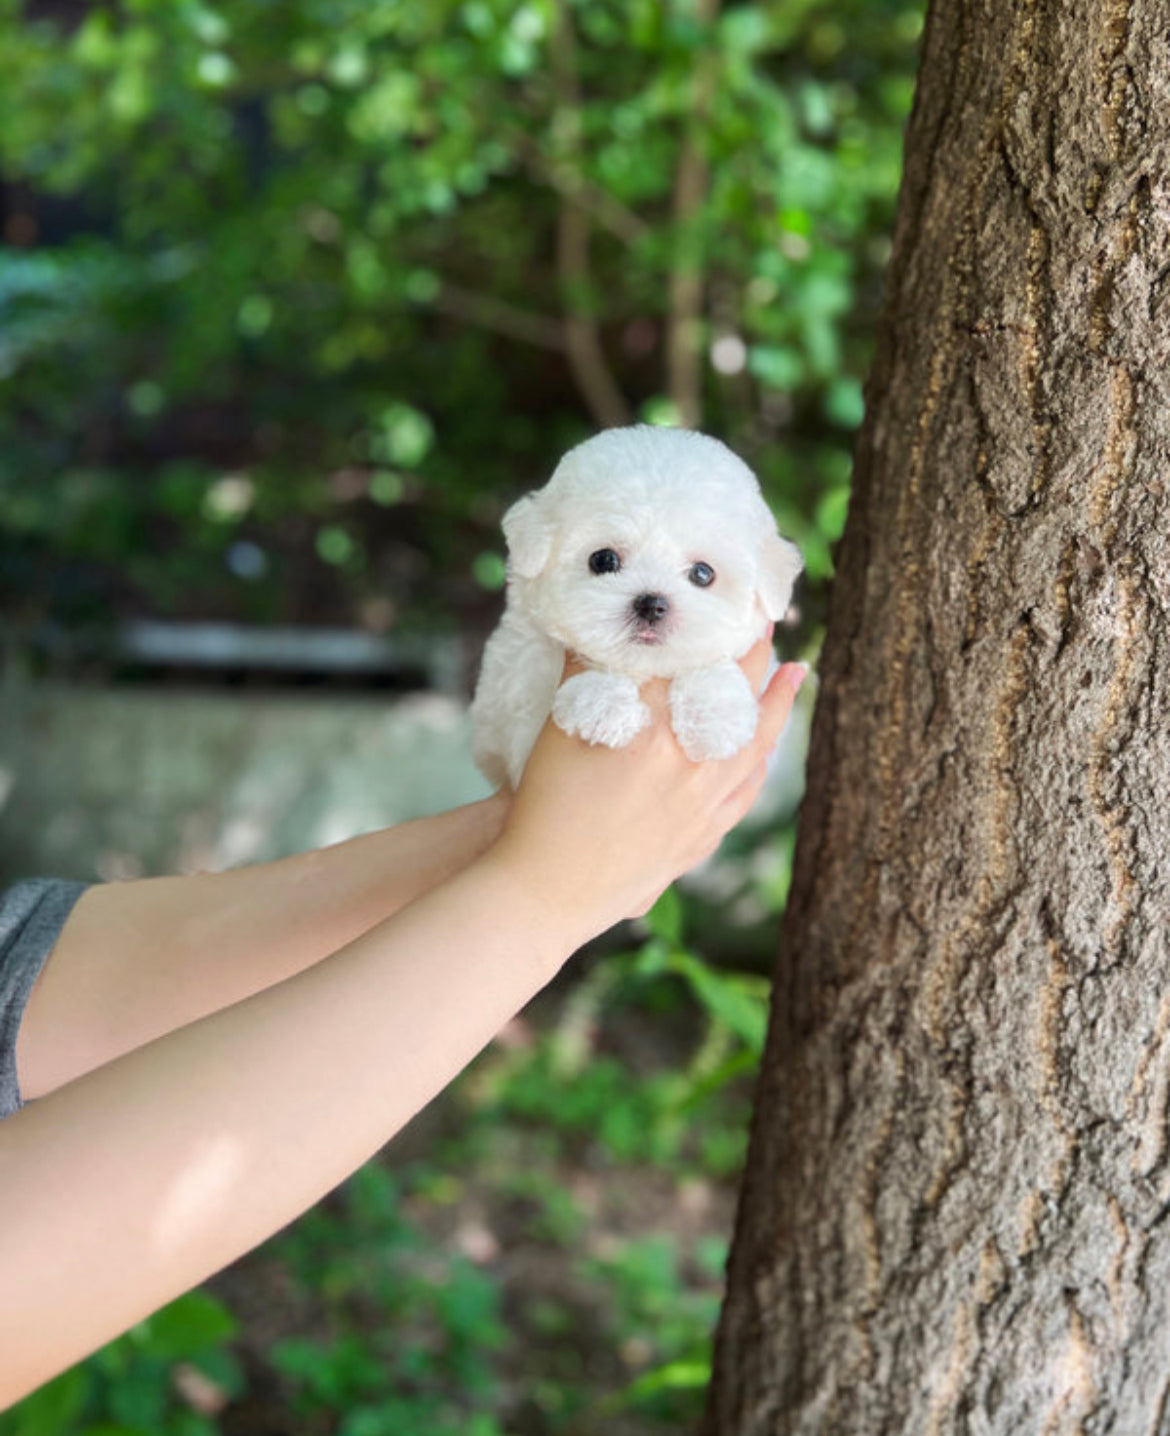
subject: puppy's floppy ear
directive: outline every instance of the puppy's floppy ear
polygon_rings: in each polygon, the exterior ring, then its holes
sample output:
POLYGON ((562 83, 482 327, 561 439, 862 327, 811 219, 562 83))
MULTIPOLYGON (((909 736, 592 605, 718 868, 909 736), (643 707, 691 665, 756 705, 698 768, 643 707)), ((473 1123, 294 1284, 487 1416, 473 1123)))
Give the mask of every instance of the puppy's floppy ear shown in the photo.
POLYGON ((774 533, 765 540, 761 557, 758 597, 769 621, 779 622, 787 612, 795 582, 804 567, 802 555, 795 544, 774 533))
POLYGON ((529 494, 517 501, 504 515, 502 525, 508 550, 510 569, 522 578, 534 578, 547 563, 552 545, 552 526, 545 512, 545 507, 539 494, 529 494))

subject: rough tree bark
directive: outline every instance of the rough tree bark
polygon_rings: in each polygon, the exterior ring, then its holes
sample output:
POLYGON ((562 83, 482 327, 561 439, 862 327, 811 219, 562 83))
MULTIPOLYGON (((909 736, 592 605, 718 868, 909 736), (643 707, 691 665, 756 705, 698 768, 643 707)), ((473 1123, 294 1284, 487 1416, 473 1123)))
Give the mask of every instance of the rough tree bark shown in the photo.
POLYGON ((927 27, 881 332, 830 616, 797 857, 706 1428, 719 1436, 1105 1433, 1170 1436, 1170 366, 1170 13, 1165 0, 934 0, 927 27))

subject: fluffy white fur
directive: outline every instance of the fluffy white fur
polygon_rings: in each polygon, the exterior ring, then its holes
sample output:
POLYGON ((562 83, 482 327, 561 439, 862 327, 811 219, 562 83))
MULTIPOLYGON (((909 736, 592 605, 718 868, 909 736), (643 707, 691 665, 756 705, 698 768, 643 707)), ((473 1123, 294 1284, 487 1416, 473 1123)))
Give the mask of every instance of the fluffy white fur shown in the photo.
POLYGON ((729 756, 750 741, 756 727, 757 700, 736 661, 786 612, 802 562, 797 546, 780 537, 752 471, 721 442, 693 431, 638 426, 605 430, 566 454, 545 487, 519 500, 503 518, 509 561, 506 611, 487 645, 472 708, 475 759, 489 781, 517 783, 536 738, 550 712, 561 728, 595 743, 624 747, 650 719, 638 694, 639 685, 652 677, 670 678, 671 725, 685 752, 694 760, 729 756), (566 650, 578 655, 588 670, 561 682, 566 650), (606 550, 617 557, 617 569, 595 573, 590 558, 606 550), (695 583, 711 570, 715 577, 706 587, 695 583))

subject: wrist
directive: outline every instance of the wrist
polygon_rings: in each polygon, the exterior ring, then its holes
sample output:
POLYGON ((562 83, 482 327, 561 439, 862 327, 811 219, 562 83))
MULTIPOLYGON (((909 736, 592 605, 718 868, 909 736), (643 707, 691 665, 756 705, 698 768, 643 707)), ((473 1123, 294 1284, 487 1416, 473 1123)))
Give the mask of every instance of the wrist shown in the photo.
POLYGON ((486 851, 499 837, 503 830, 513 799, 511 791, 506 787, 502 787, 487 798, 472 804, 469 810, 473 815, 481 852, 486 851))
POLYGON ((491 845, 471 866, 480 880, 490 885, 495 911, 505 914, 508 922, 515 925, 516 941, 523 941, 547 970, 546 981, 551 979, 574 953, 609 924, 592 921, 585 905, 573 893, 565 893, 549 882, 547 872, 527 858, 505 835, 491 845))

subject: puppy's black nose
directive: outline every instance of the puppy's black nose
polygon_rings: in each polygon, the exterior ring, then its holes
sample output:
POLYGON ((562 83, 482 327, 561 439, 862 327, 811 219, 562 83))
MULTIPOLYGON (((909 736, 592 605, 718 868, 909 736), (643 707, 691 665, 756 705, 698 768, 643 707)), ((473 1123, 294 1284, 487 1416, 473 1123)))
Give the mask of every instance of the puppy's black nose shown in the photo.
POLYGON ((669 611, 670 605, 668 600, 665 596, 655 593, 644 593, 635 598, 632 605, 633 611, 637 618, 647 623, 654 624, 663 619, 669 611))

